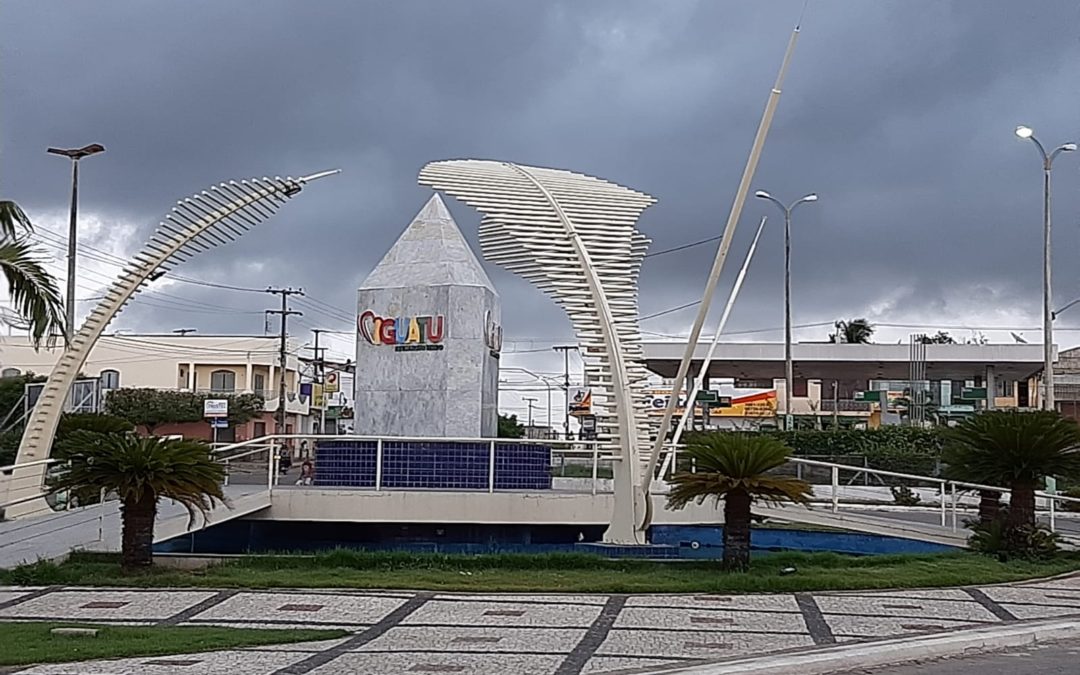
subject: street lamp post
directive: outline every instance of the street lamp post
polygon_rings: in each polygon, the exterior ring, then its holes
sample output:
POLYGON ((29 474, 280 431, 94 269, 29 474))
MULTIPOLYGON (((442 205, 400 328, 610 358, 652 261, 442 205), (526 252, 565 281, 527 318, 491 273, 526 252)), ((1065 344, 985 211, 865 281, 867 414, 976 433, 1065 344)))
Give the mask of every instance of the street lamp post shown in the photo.
POLYGON ((551 418, 552 412, 552 378, 544 376, 527 369, 518 367, 507 367, 500 370, 509 371, 521 372, 535 377, 545 385, 547 396, 547 411, 546 424, 554 433, 554 426, 551 418))
POLYGON ((785 287, 784 291, 785 309, 785 430, 791 430, 793 426, 792 401, 793 373, 792 344, 791 293, 790 257, 791 249, 791 214, 801 203, 815 202, 818 198, 814 192, 806 195, 787 206, 767 192, 762 190, 757 190, 755 197, 769 201, 776 205, 784 213, 785 221, 784 265, 785 269, 785 287))
POLYGON ((1055 313, 1052 308, 1051 259, 1051 173, 1053 162, 1059 154, 1077 150, 1077 144, 1072 142, 1062 144, 1049 153, 1035 136, 1032 128, 1020 124, 1015 130, 1016 136, 1022 139, 1030 139, 1038 150, 1043 161, 1043 325, 1044 361, 1042 406, 1044 410, 1052 410, 1056 408, 1055 403, 1053 362, 1053 320, 1055 313))
POLYGON ((67 258, 67 284, 65 326, 64 331, 65 349, 69 348, 74 330, 75 312, 76 253, 77 235, 78 174, 79 160, 90 155, 104 152, 105 148, 99 144, 91 144, 81 148, 73 149, 47 148, 48 153, 67 157, 72 160, 72 185, 67 258))

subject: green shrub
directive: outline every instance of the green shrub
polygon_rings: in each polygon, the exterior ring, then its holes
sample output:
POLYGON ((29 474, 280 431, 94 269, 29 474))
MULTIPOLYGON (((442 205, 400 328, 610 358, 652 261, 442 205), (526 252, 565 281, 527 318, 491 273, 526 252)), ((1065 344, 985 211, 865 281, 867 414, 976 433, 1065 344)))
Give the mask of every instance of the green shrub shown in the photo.
POLYGON ((890 488, 895 503, 900 506, 914 506, 920 503, 921 497, 904 484, 890 488))
POLYGON ((998 517, 987 523, 971 521, 965 523, 973 532, 969 540, 969 546, 974 551, 997 557, 1002 562, 1017 559, 1037 561, 1049 560, 1058 552, 1060 537, 1043 525, 1017 527, 1011 530, 1007 526, 1007 508, 1003 508, 998 517))
POLYGON ((849 455, 862 456, 869 468, 921 475, 937 475, 939 471, 939 460, 943 444, 943 436, 940 429, 890 426, 877 429, 861 430, 856 429, 823 431, 809 430, 779 431, 765 432, 774 436, 792 448, 796 456, 823 456, 836 463, 845 463, 843 458, 849 455))

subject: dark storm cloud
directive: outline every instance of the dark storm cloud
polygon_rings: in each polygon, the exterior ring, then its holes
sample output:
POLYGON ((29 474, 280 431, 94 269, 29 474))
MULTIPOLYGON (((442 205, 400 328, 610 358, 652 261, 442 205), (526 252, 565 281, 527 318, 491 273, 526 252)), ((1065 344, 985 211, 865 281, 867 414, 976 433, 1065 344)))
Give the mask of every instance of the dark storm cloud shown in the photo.
MULTIPOLYGON (((6 37, 0 45, 0 169, 4 194, 39 212, 66 207, 67 166, 42 152, 46 146, 102 142, 109 151, 85 164, 82 209, 151 228, 172 201, 222 179, 343 168, 343 175, 314 184, 270 222, 237 244, 194 260, 178 273, 245 286, 294 285, 351 314, 355 288, 427 198, 415 175, 426 161, 452 157, 493 158, 586 171, 647 192, 659 198, 640 223, 657 250, 719 233, 800 2, 277 2, 7 2, 0 7, 6 37)), ((984 321, 1033 323, 1039 296, 1039 170, 1035 150, 1011 137, 1016 122, 1033 124, 1047 143, 1080 136, 1080 9, 1075 2, 810 1, 800 43, 755 183, 788 200, 815 190, 822 200, 799 211, 795 228, 796 323, 867 314, 880 321, 984 321)), ((780 226, 775 214, 750 200, 726 272, 728 287, 760 214, 772 218, 731 325, 732 330, 780 326, 780 226)), ((713 251, 708 246, 648 260, 642 278, 643 314, 698 298, 713 251)), ((1063 157, 1056 175, 1056 291, 1064 300, 1080 294, 1080 275, 1069 262, 1080 245, 1080 157, 1063 157)), ((524 282, 489 267, 502 294, 507 338, 553 339, 568 332, 562 313, 524 282)), ((248 331, 262 328, 259 314, 206 314, 135 303, 120 326, 248 331)), ((174 284, 167 293, 253 312, 269 305, 269 298, 174 284)), ((645 329, 666 334, 686 329, 690 310, 645 323, 645 329)), ((306 309, 306 324, 347 329, 344 316, 306 309)), ((450 203, 467 236, 475 242, 476 213, 450 203)))

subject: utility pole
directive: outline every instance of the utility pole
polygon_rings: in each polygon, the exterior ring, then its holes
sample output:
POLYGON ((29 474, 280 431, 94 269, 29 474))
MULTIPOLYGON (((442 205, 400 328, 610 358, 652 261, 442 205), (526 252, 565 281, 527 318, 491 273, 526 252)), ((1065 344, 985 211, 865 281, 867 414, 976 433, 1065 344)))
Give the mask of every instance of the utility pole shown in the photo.
POLYGON ((526 402, 528 406, 528 420, 527 425, 530 434, 532 432, 533 422, 533 408, 534 404, 538 399, 531 397, 523 397, 522 400, 526 402))
POLYGON ((569 406, 570 402, 569 391, 569 355, 570 351, 578 351, 578 347, 574 345, 553 346, 554 352, 562 352, 564 356, 564 376, 563 387, 565 400, 564 413, 564 440, 569 440, 570 436, 569 429, 569 406))
MULTIPOLYGON (((325 352, 327 348, 319 346, 320 334, 327 331, 324 329, 311 329, 314 336, 314 346, 310 348, 313 351, 314 357, 313 365, 315 369, 315 382, 321 386, 325 383, 324 373, 325 361, 320 352, 325 352)), ((322 393, 322 403, 320 406, 320 415, 319 434, 325 434, 325 410, 327 405, 325 392, 322 393)))
POLYGON ((279 386, 278 407, 275 433, 279 435, 285 433, 286 425, 286 403, 287 333, 287 318, 291 315, 301 316, 303 312, 288 310, 288 296, 293 295, 304 296, 303 291, 289 288, 280 289, 268 288, 266 293, 281 295, 281 310, 266 310, 267 314, 280 314, 279 375, 279 386))

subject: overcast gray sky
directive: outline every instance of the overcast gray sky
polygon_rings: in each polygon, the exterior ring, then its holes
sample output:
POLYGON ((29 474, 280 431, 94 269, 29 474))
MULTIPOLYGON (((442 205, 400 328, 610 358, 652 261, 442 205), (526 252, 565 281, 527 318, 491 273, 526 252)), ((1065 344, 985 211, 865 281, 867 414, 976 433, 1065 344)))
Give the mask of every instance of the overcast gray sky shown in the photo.
MULTIPOLYGON (((390 2, 245 0, 164 2, 3 0, 0 4, 0 190, 21 203, 47 232, 65 229, 70 167, 44 148, 102 142, 108 151, 83 163, 81 201, 85 245, 121 257, 134 251, 173 201, 223 179, 342 168, 342 175, 313 185, 258 230, 177 270, 185 276, 244 286, 302 286, 317 302, 295 326, 350 330, 356 288, 430 194, 415 178, 426 161, 462 157, 488 158, 588 172, 649 193, 658 199, 639 224, 657 251, 719 234, 787 39, 803 1, 390 2)), ((1047 145, 1080 139, 1080 5, 1075 1, 810 0, 799 45, 754 185, 788 200, 816 190, 821 201, 798 211, 793 234, 795 324, 811 324, 864 315, 876 323, 1015 327, 1040 340, 1040 170, 1036 149, 1012 136, 1016 123, 1030 124, 1047 145)), ((203 332, 261 332, 269 297, 164 281, 126 310, 113 327, 147 331, 194 327, 203 332)), ((502 296, 507 353, 503 363, 547 371, 562 369, 547 349, 570 334, 562 312, 525 282, 487 265, 502 296)), ((782 337, 782 227, 772 218, 729 326, 730 331, 769 329, 739 339, 778 340, 782 337)), ((1055 172, 1055 292, 1062 304, 1080 295, 1080 156, 1062 156, 1055 172)), ((705 246, 647 259, 641 280, 642 315, 699 298, 715 247, 705 246)), ((753 199, 745 210, 723 287, 729 287, 759 216, 773 213, 753 199)), ((101 253, 84 261, 79 297, 94 297, 116 268, 101 253)), ((692 309, 643 322, 643 331, 678 335, 693 321, 692 309)), ((478 214, 448 199, 465 234, 475 246, 478 214)), ((880 339, 900 340, 915 328, 885 326, 880 339)), ((826 326, 796 332, 804 340, 824 338, 826 326)), ((1080 343, 1080 332, 1061 331, 1059 345, 1080 343)), ((334 344, 341 354, 351 351, 351 334, 334 344)), ((1080 326, 1080 308, 1060 325, 1080 326)), ((1006 331, 983 331, 993 340, 1010 340, 1006 331)))

